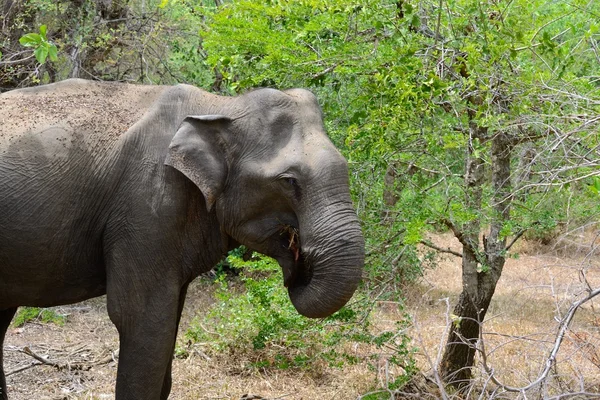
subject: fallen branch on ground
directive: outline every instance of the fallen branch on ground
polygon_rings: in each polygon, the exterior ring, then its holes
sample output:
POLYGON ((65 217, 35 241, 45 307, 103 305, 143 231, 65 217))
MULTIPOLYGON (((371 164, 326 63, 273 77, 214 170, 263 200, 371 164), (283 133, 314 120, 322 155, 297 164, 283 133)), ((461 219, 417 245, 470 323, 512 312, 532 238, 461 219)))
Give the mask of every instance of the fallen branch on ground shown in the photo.
MULTIPOLYGON (((28 365, 22 366, 6 372, 5 376, 9 376, 26 370, 35 366, 44 365, 51 366, 59 370, 67 369, 68 370, 89 370, 94 366, 106 364, 112 361, 116 362, 116 358, 118 355, 118 349, 116 352, 112 352, 104 358, 90 362, 76 362, 72 363, 68 361, 64 362, 56 362, 42 356, 32 351, 29 347, 26 346, 21 348, 17 348, 14 350, 36 359, 28 365)), ((81 348, 71 353, 73 354, 79 352, 81 348)))

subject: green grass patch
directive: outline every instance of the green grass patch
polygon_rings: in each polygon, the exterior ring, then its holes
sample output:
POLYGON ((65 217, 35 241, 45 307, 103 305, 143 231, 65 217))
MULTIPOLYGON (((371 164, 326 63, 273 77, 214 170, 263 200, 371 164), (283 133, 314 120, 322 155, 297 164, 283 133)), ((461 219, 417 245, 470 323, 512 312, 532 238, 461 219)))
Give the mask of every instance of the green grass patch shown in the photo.
POLYGON ((24 325, 25 323, 34 321, 44 323, 53 323, 60 326, 64 325, 66 321, 66 316, 59 314, 55 311, 51 309, 34 307, 20 307, 16 315, 13 320, 13 326, 20 327, 24 325))

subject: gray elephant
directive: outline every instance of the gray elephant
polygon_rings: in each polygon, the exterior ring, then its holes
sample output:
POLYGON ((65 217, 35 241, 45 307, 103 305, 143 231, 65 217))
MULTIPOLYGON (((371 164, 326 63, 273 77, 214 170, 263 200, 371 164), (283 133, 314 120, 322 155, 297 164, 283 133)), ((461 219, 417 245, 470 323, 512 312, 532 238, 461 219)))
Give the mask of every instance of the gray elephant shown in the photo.
POLYGON ((291 301, 300 313, 309 317, 327 317, 345 304, 359 285, 364 258, 364 240, 350 200, 347 163, 325 135, 321 112, 315 98, 309 91, 260 89, 238 97, 221 97, 187 85, 168 87, 69 80, 58 83, 0 94, 0 399, 7 399, 5 376, 2 369, 2 342, 18 305, 46 307, 71 303, 106 294, 108 312, 120 335, 120 354, 116 387, 116 399, 167 399, 171 388, 171 361, 187 285, 200 274, 211 269, 227 251, 241 244, 275 258, 280 264, 291 301))

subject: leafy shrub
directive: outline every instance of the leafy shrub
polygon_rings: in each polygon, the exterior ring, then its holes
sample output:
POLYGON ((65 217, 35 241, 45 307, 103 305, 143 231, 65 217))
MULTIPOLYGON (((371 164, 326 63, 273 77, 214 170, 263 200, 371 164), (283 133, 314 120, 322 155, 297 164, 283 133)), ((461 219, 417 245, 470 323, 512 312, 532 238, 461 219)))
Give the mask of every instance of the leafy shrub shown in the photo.
MULTIPOLYGON (((377 335, 370 332, 369 315, 374 306, 365 293, 357 292, 353 302, 329 317, 321 320, 308 319, 298 314, 289 300, 287 292, 283 286, 281 269, 275 260, 255 253, 250 261, 244 261, 241 257, 244 251, 236 250, 228 256, 227 263, 241 272, 236 279, 228 279, 228 274, 221 274, 215 283, 220 286, 216 292, 217 301, 206 315, 195 317, 185 335, 190 343, 203 343, 213 355, 221 353, 234 354, 241 364, 251 368, 266 369, 310 369, 314 374, 326 366, 336 368, 363 362, 376 363, 378 358, 372 352, 380 352, 382 348, 393 349, 388 361, 403 368, 405 374, 399 378, 399 383, 406 381, 415 370, 409 339, 403 332, 408 319, 400 323, 397 331, 377 335), (348 350, 354 342, 367 344, 374 351, 360 356, 348 350)), ((179 355, 185 355, 185 349, 179 349, 179 355)))

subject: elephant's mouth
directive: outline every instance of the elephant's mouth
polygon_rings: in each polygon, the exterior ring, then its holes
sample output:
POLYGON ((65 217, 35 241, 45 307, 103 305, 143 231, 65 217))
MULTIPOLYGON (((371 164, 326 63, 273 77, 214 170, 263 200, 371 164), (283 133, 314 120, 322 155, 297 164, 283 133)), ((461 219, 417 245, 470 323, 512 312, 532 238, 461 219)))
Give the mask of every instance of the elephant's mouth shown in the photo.
POLYGON ((312 275, 312 269, 302 250, 299 229, 291 225, 283 225, 280 230, 279 235, 281 246, 286 249, 285 256, 278 259, 283 271, 284 279, 284 285, 288 288, 301 285, 305 285, 309 282, 312 275))

